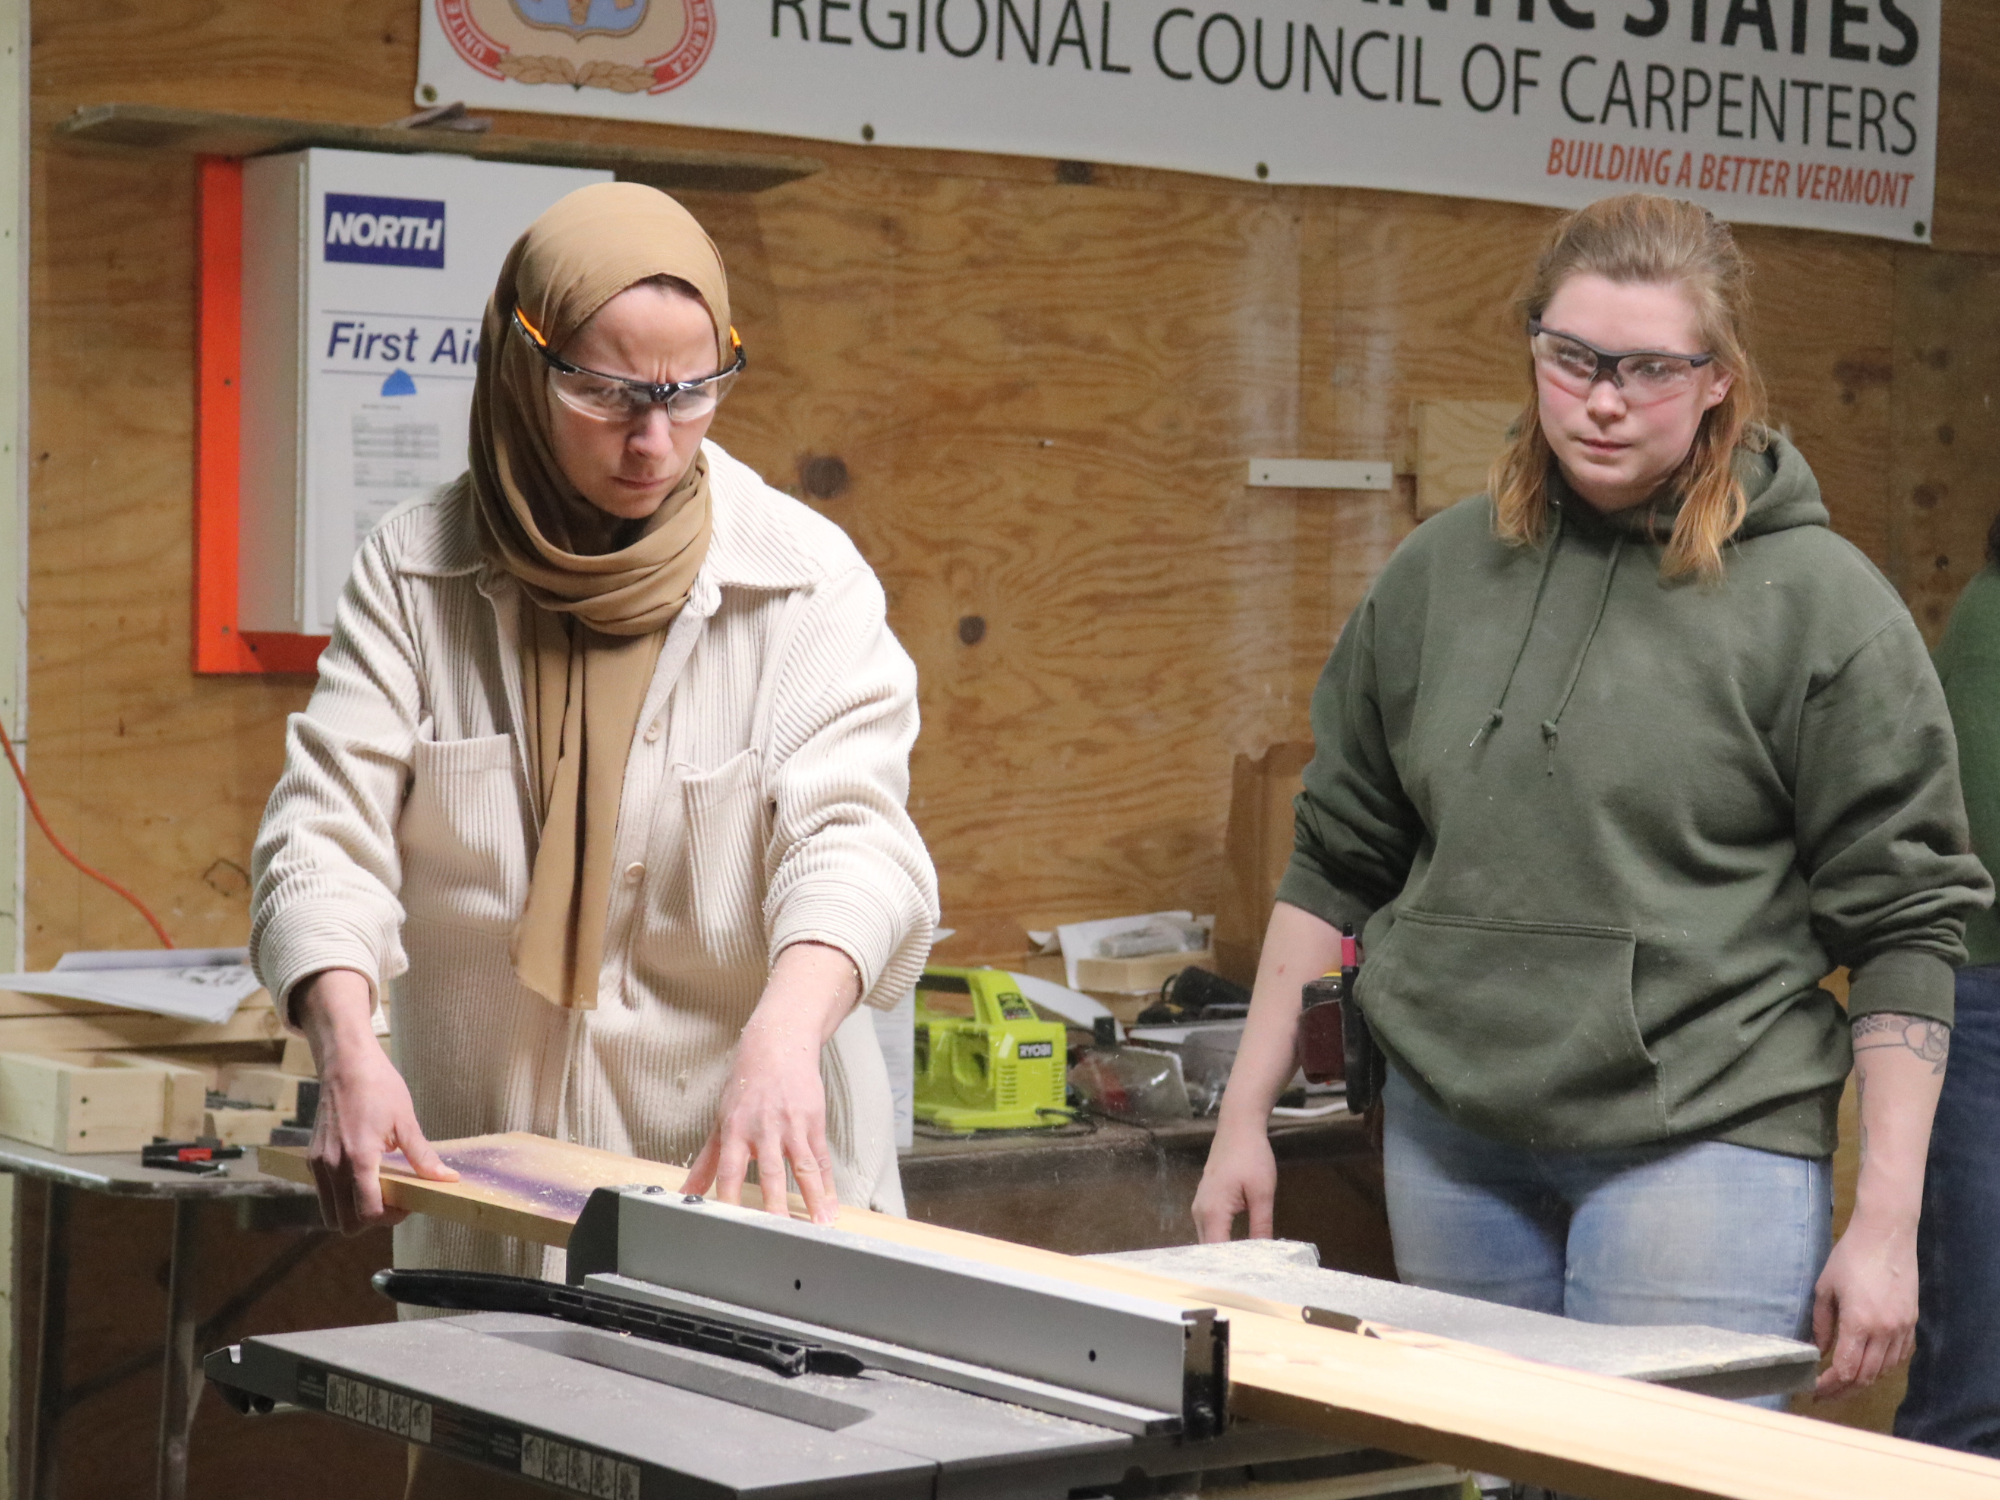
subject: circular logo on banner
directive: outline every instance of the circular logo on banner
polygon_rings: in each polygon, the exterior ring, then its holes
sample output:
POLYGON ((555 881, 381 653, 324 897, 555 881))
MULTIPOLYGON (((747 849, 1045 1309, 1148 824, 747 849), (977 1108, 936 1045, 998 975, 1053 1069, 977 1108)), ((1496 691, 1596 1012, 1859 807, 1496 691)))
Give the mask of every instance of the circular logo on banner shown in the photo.
POLYGON ((454 49, 470 66, 490 77, 525 84, 601 88, 623 93, 662 93, 677 87, 698 72, 712 50, 716 33, 714 0, 435 0, 437 16, 454 49))

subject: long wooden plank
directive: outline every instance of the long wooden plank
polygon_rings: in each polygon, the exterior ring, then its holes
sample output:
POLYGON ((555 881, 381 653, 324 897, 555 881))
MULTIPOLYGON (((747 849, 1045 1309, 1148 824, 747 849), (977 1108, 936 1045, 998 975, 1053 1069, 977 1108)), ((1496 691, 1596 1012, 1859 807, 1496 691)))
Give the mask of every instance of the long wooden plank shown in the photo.
POLYGON ((278 1040, 285 1034, 275 1011, 269 1007, 241 1009, 229 1021, 220 1023, 192 1022, 166 1016, 107 1008, 95 1012, 0 1018, 0 1050, 39 1053, 112 1050, 121 1051, 278 1040))
MULTIPOLYGON (((1888 1496, 1944 1500, 2000 1500, 2000 1463, 1873 1434, 1642 1384, 1543 1365, 1444 1339, 1385 1328, 1368 1337, 1305 1324, 1295 1307, 844 1206, 838 1227, 882 1239, 1188 1305, 1228 1305, 1232 1319, 1232 1399, 1240 1414, 1448 1464, 1485 1470, 1603 1500, 1878 1500, 1888 1496)), ((685 1178, 680 1169, 522 1134, 437 1143, 440 1154, 463 1173, 459 1184, 426 1182, 394 1169, 384 1172, 385 1202, 558 1246, 592 1187, 640 1181, 677 1189, 685 1178)), ((309 1181, 303 1151, 269 1147, 259 1154, 263 1171, 309 1181)))
MULTIPOLYGON (((45 995, 0 988, 0 1020, 22 1017, 39 1017, 73 1015, 96 1016, 133 1014, 125 1008, 62 996, 45 995)), ((237 1014, 255 1011, 269 1011, 273 1008, 268 990, 258 989, 239 1003, 237 1014)))
POLYGON ((621 180, 647 182, 666 191, 760 192, 815 174, 824 168, 819 159, 798 155, 632 147, 595 142, 524 137, 511 134, 413 130, 341 122, 262 117, 139 103, 106 103, 84 106, 56 126, 57 133, 74 140, 196 155, 240 157, 314 147, 405 153, 449 153, 483 160, 612 170, 621 180))

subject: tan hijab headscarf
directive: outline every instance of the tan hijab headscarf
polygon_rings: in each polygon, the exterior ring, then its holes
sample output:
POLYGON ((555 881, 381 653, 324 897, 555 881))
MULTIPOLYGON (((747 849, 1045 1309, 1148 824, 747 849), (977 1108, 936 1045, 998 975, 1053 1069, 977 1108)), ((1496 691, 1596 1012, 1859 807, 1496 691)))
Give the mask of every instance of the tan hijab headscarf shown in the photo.
POLYGON ((705 459, 700 454, 652 517, 628 524, 599 511, 564 477, 551 446, 545 363, 510 325, 517 306, 558 353, 614 295, 652 276, 672 276, 696 288, 716 326, 717 370, 731 359, 727 281, 718 251, 691 215, 667 195, 637 183, 606 183, 579 189, 542 214, 510 251, 485 314, 471 420, 469 484, 486 555, 520 582, 526 596, 521 633, 525 731, 541 835, 525 907, 509 949, 520 982, 559 1006, 589 1008, 595 1004, 612 878, 613 840, 630 746, 669 624, 683 607, 710 542, 711 512, 705 459))

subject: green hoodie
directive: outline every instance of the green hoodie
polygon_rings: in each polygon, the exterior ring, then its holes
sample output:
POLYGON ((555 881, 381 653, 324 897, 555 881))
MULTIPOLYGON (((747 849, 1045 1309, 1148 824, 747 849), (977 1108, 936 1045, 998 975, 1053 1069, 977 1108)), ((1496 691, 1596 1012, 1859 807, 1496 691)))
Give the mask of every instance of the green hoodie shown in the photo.
POLYGON ((1641 509, 1604 518, 1557 481, 1548 538, 1531 548, 1496 539, 1490 497, 1473 498, 1426 522, 1401 546, 1343 632, 1312 699, 1316 752, 1297 803, 1296 849, 1278 899, 1364 933, 1358 1000, 1391 1061, 1455 1119, 1490 1136, 1540 1147, 1596 1149, 1703 1136, 1804 1157, 1830 1153, 1851 1044, 1841 1007, 1818 982, 1839 964, 1853 969, 1848 1012, 1899 1011, 1948 1022, 1965 918, 1991 900, 1992 884, 1969 849, 1951 725, 1925 646, 1897 593, 1855 548, 1834 534, 1804 458, 1774 434, 1767 452, 1738 454, 1750 508, 1719 585, 1659 576, 1670 512, 1641 509))
MULTIPOLYGON (((1989 565, 1969 582, 1956 603, 1945 634, 1934 656, 1957 736, 1961 778, 1974 850, 1990 870, 2000 862, 2000 568, 1989 565)), ((2000 963, 2000 914, 1990 910, 1969 917, 1964 935, 1968 963, 1982 965, 2000 963)))

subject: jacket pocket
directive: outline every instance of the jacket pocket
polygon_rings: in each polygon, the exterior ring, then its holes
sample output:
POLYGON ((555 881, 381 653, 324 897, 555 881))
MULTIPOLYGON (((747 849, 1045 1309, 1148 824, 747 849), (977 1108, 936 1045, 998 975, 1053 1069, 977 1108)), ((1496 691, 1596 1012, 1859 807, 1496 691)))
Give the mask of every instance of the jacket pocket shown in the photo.
POLYGON ((767 960, 763 900, 766 888, 765 861, 770 834, 770 817, 763 792, 760 757, 754 748, 742 751, 712 771, 697 772, 687 767, 677 767, 688 843, 693 913, 699 943, 713 962, 721 968, 763 967, 767 960))
POLYGON ((402 901, 410 918, 481 931, 510 932, 525 902, 529 874, 526 811, 516 767, 515 745, 511 735, 493 735, 453 741, 417 740, 413 746, 411 783, 398 824, 398 840, 403 862, 402 901))
POLYGON ((1460 1122, 1490 1136, 1544 1146, 1597 1148, 1660 1139, 1667 1131, 1656 1062, 1645 1046, 1632 1002, 1636 935, 1622 928, 1506 920, 1401 909, 1386 939, 1372 948, 1362 967, 1358 999, 1381 1039, 1460 1122))

